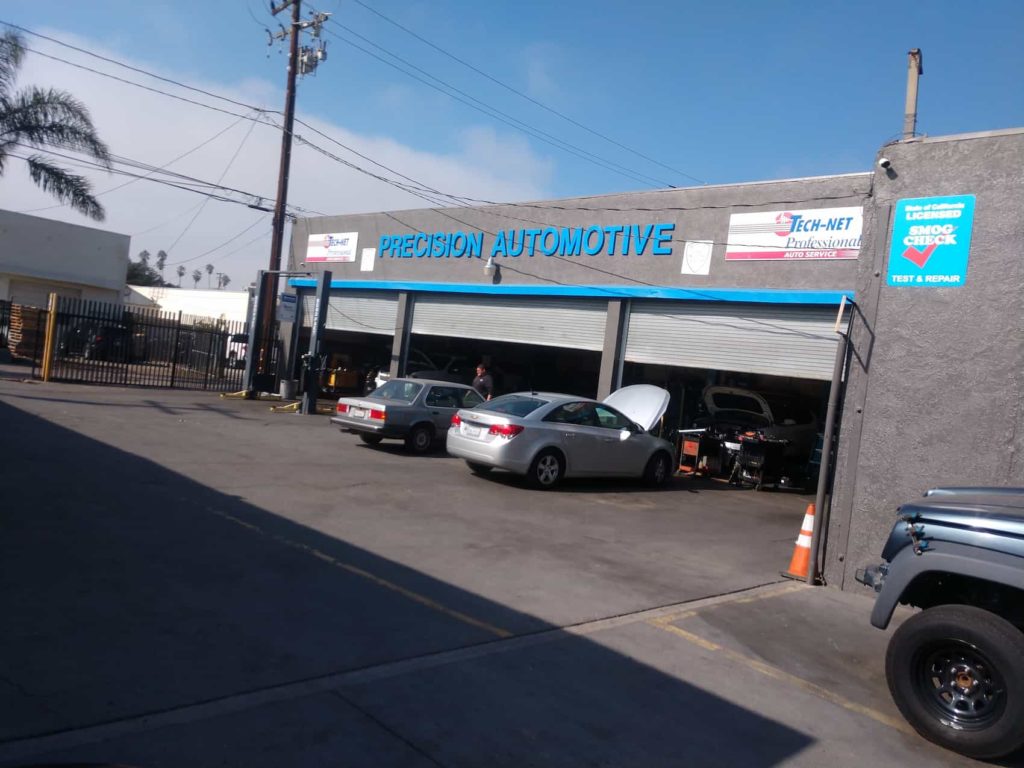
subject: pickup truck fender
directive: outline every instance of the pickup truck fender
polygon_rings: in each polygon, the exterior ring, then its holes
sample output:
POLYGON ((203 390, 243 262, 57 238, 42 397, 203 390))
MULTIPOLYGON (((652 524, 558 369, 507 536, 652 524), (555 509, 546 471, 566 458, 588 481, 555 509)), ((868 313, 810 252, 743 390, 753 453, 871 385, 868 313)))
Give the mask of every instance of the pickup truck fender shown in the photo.
POLYGON ((890 562, 885 580, 875 602, 870 621, 873 626, 884 630, 888 625, 896 606, 909 585, 920 575, 931 572, 948 572, 976 578, 1024 590, 1024 559, 995 551, 941 541, 929 541, 927 549, 918 554, 909 546, 901 550, 890 562))

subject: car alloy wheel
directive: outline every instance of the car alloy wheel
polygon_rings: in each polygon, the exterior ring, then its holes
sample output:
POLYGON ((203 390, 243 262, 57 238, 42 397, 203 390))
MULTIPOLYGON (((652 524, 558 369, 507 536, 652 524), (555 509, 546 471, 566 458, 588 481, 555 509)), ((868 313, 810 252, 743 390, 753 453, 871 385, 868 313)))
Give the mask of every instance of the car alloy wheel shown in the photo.
POLYGON ((670 473, 670 458, 663 452, 659 451, 650 458, 644 472, 644 479, 646 483, 652 486, 661 486, 668 480, 670 473))
POLYGON ((543 451, 536 456, 531 464, 529 472, 529 480, 534 487, 545 489, 553 488, 560 480, 564 472, 562 458, 554 451, 549 449, 543 451))

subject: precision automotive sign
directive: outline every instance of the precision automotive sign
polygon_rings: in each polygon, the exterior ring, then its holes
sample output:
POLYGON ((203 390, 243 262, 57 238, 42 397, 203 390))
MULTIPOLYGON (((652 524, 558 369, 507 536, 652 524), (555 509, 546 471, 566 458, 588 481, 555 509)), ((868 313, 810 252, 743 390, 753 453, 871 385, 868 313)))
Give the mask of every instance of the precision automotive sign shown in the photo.
MULTIPOLYGON (((490 257, 549 256, 612 255, 631 256, 652 255, 656 256, 671 255, 675 223, 659 223, 642 225, 594 225, 583 227, 553 227, 499 230, 493 235, 487 251, 490 257)), ((482 258, 485 250, 484 232, 457 232, 386 234, 380 237, 379 258, 424 258, 441 259, 482 258)))
POLYGON ((863 215, 860 207, 760 212, 730 215, 725 260, 818 260, 857 259, 861 245, 863 215))

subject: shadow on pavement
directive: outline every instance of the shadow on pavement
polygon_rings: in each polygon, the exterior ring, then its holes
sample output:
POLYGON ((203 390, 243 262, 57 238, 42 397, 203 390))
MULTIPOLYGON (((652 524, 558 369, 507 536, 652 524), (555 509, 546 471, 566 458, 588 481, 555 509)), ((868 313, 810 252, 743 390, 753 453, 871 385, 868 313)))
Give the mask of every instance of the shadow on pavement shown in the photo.
POLYGON ((267 765, 612 765, 679 765, 683 755, 734 766, 775 766, 811 744, 810 737, 582 637, 561 632, 555 641, 325 690, 303 690, 263 703, 255 692, 487 643, 555 628, 544 622, 270 513, 157 465, 0 403, 2 487, 0 601, 0 762, 9 765, 17 740, 193 707, 211 706, 210 715, 65 750, 59 758, 157 766, 252 765, 255 754, 267 765), (238 707, 217 711, 218 700, 240 696, 238 707))

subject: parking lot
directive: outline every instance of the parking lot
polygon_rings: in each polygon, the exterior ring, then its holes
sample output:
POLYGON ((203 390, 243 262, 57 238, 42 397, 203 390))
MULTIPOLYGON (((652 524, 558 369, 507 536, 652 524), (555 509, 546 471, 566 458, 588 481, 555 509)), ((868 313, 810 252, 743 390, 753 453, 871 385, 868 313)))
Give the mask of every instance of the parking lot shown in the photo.
POLYGON ((396 444, 371 448, 329 426, 327 418, 270 413, 268 403, 221 399, 211 394, 28 383, 10 366, 0 380, 0 461, 4 512, 2 609, 7 629, 0 636, 0 765, 82 760, 151 766, 206 765, 822 765, 971 764, 926 744, 908 731, 888 697, 881 671, 886 635, 867 626, 870 598, 781 580, 809 497, 734 490, 720 483, 675 479, 662 491, 627 482, 567 482, 555 492, 530 491, 510 476, 477 477, 443 452, 414 458, 396 444))

